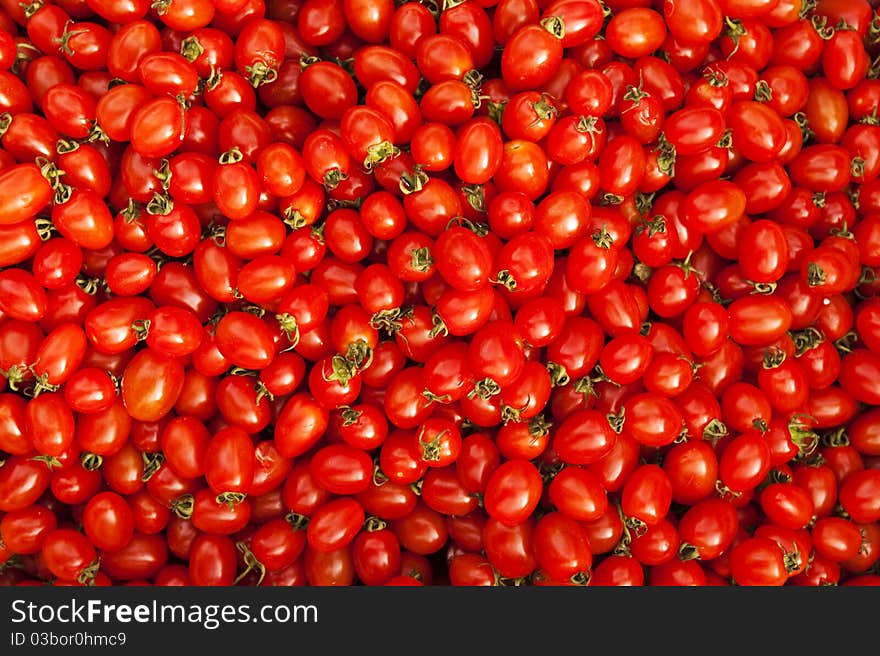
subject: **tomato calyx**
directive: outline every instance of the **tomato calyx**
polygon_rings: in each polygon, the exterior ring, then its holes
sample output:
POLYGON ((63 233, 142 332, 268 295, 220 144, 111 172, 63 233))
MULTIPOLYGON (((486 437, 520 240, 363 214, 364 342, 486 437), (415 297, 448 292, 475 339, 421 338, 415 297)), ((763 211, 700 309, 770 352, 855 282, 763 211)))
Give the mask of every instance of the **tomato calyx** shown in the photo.
POLYGON ((399 184, 400 191, 405 195, 409 195, 422 190, 429 179, 428 175, 424 171, 419 165, 416 165, 413 171, 403 172, 400 177, 399 184))
POLYGON ((151 321, 148 319, 135 320, 131 325, 131 331, 135 334, 137 341, 143 341, 147 339, 151 325, 151 321))
MULTIPOLYGON (((522 421, 521 417, 521 413, 530 407, 528 402, 519 408, 516 408, 502 403, 501 412, 502 423, 506 425, 507 424, 513 422, 517 423, 522 421)), ((540 433, 532 435, 537 438, 540 434, 540 433)), ((530 426, 530 435, 531 431, 531 423, 530 426)))
POLYGON ((551 387, 560 387, 568 385, 572 380, 564 366, 549 360, 545 366, 550 376, 551 387))
POLYGON ((386 310, 380 310, 373 314, 370 320, 370 326, 376 330, 384 330, 389 336, 393 335, 402 329, 402 319, 412 314, 410 310, 403 310, 399 307, 386 310))
POLYGON ((189 36, 181 41, 179 52, 185 59, 191 63, 196 62, 194 61, 206 51, 196 36, 189 36))
POLYGON ((677 154, 674 146, 666 139, 665 135, 661 133, 654 151, 658 153, 657 164, 659 171, 670 178, 674 175, 675 166, 677 154))
POLYGON ((79 287, 85 294, 92 296, 96 295, 99 290, 104 288, 105 281, 94 277, 90 277, 80 274, 74 281, 77 287, 79 287))
POLYGON ((850 515, 843 507, 840 503, 837 503, 832 511, 832 515, 838 517, 845 519, 850 520, 852 519, 850 515))
POLYGON ((715 489, 720 498, 727 500, 736 499, 742 496, 742 493, 731 489, 720 480, 717 480, 715 484, 715 489))
POLYGON ((490 100, 487 104, 487 113, 488 117, 500 126, 502 123, 502 116, 507 103, 507 101, 498 101, 490 100))
POLYGON ((226 505, 229 510, 232 510, 246 499, 247 495, 245 493, 228 491, 217 495, 215 499, 218 505, 226 505))
POLYGON ((606 192, 601 195, 599 199, 599 204, 603 206, 614 206, 619 205, 623 203, 625 199, 624 197, 610 192, 606 192))
POLYGON ((853 352, 854 344, 858 340, 858 336, 854 331, 850 331, 845 334, 833 342, 835 348, 843 355, 853 352))
POLYGON ((48 382, 48 373, 45 372, 39 375, 37 375, 33 365, 29 367, 34 376, 33 383, 25 392, 26 395, 35 398, 43 392, 56 392, 60 389, 59 385, 52 384, 48 382))
MULTIPOLYGON (((637 192, 633 198, 635 207, 641 220, 642 219, 649 214, 653 207, 656 193, 649 193, 637 192)), ((664 233, 665 231, 665 217, 658 215, 658 218, 662 218, 664 221, 664 233)))
POLYGON ((864 527, 860 527, 859 529, 862 540, 859 549, 858 553, 861 555, 868 555, 870 547, 870 540, 867 532, 864 527))
POLYGON ((299 344, 300 338, 300 331, 295 317, 288 313, 275 314, 275 317, 281 330, 290 344, 285 350, 289 350, 294 348, 299 344))
POLYGON ((276 81, 278 73, 276 69, 271 67, 263 61, 257 61, 252 64, 244 67, 247 74, 248 80, 253 87, 257 88, 261 86, 276 81))
POLYGON ((465 72, 462 78, 462 82, 474 92, 478 94, 483 82, 484 78, 482 73, 474 68, 465 72))
POLYGON ((255 403, 258 407, 264 398, 274 402, 275 396, 262 381, 258 381, 254 384, 255 396, 255 403))
POLYGON ((167 195, 154 192, 154 193, 150 201, 145 205, 145 211, 152 216, 166 216, 171 213, 174 207, 174 201, 167 195))
POLYGON ((757 283, 749 280, 745 282, 752 287, 751 295, 772 295, 776 290, 779 284, 775 282, 765 282, 757 283))
POLYGON ((168 158, 163 158, 160 162, 159 168, 153 171, 153 175, 160 183, 163 190, 167 192, 170 186, 172 175, 170 168, 170 164, 168 158))
POLYGON ((865 171, 865 160, 860 157, 854 157, 851 161, 850 166, 850 170, 852 177, 857 178, 863 178, 865 171))
POLYGON ((648 525, 641 519, 634 517, 624 517, 624 526, 635 534, 636 537, 641 537, 648 531, 648 525))
POLYGON ((591 578, 591 573, 588 571, 579 571, 569 577, 569 582, 575 585, 580 586, 588 586, 590 582, 591 578))
POLYGON ((0 116, 0 137, 2 137, 8 130, 11 125, 12 121, 12 115, 8 112, 3 112, 0 116))
POLYGON ((543 414, 538 414, 529 421, 529 434, 535 439, 549 435, 550 429, 553 425, 553 422, 548 421, 543 414))
POLYGON ((741 21, 726 16, 724 20, 726 27, 722 34, 731 40, 734 46, 728 57, 732 56, 739 50, 739 42, 742 37, 748 34, 748 32, 743 25, 741 21))
POLYGON ((695 268, 691 263, 691 259, 693 255, 693 251, 690 251, 682 262, 674 262, 675 266, 679 267, 683 272, 685 279, 688 279, 691 274, 695 274, 699 277, 704 277, 703 273, 695 268))
POLYGON ((714 445, 719 440, 729 434, 726 426, 723 422, 716 418, 707 423, 702 432, 702 438, 714 445))
POLYGON ((95 582, 95 578, 100 568, 100 559, 97 559, 81 571, 77 577, 77 582, 88 587, 94 586, 95 582))
POLYGON ((829 40, 834 36, 835 32, 834 27, 828 26, 826 17, 817 15, 813 15, 810 22, 819 37, 824 40, 829 40))
POLYGON ((622 408, 619 414, 610 413, 606 414, 606 419, 613 432, 619 434, 622 432, 625 420, 625 409, 622 408))
POLYGON ((540 21, 541 27, 558 39, 563 39, 565 35, 565 23, 562 17, 556 16, 548 16, 540 21))
POLYGON ((108 145, 111 143, 111 139, 102 128, 97 121, 92 121, 89 133, 86 139, 88 143, 101 142, 108 145))
POLYGON ((139 204, 134 201, 133 199, 129 198, 128 205, 120 213, 126 224, 131 224, 138 221, 141 215, 141 210, 139 204))
POLYGON ((142 452, 143 472, 141 479, 144 483, 148 482, 151 477, 157 472, 164 462, 165 458, 161 452, 150 453, 142 452))
POLYGON ((809 122, 804 112, 797 112, 791 116, 792 118, 801 130, 803 143, 807 143, 815 134, 810 127, 809 122))
POLYGON ((590 236, 597 247, 607 251, 613 246, 614 242, 613 236, 609 233, 605 224, 603 224, 600 229, 599 229, 590 236))
POLYGON ((501 388, 499 384, 490 377, 486 377, 474 383, 474 387, 468 394, 468 398, 471 399, 478 398, 487 402, 492 397, 501 393, 501 388))
POLYGON ((193 509, 195 505, 195 500, 191 494, 183 494, 171 502, 171 511, 181 519, 189 519, 192 517, 193 509))
POLYGON ((258 572, 258 578, 256 582, 257 587, 261 584, 266 574, 266 568, 257 558, 253 553, 245 541, 237 541, 236 546, 241 555, 246 568, 233 580, 233 585, 237 585, 242 580, 249 574, 254 571, 258 572))
POLYGON ((476 223, 460 215, 450 219, 446 227, 448 229, 454 226, 462 227, 472 232, 479 237, 485 237, 489 232, 489 226, 484 223, 476 223))
POLYGON ((429 390, 426 389, 421 392, 421 396, 429 401, 443 404, 447 404, 451 402, 451 397, 449 394, 439 395, 435 394, 429 390))
POLYGON ((214 90, 221 82, 223 78, 223 74, 221 70, 215 68, 212 64, 209 76, 200 82, 201 92, 214 90))
POLYGON ((57 206, 66 203, 70 198, 72 194, 72 187, 63 183, 62 178, 66 173, 62 170, 58 169, 54 163, 42 156, 35 158, 35 164, 40 168, 40 172, 50 185, 54 193, 54 201, 57 206))
POLYGON ((295 512, 291 512, 284 516, 284 520, 295 530, 305 530, 308 526, 310 520, 307 516, 295 512))
POLYGON ((777 483, 790 483, 792 479, 791 475, 780 469, 774 468, 767 474, 766 485, 777 483))
POLYGON ((374 485, 378 487, 382 486, 390 480, 384 473, 381 469, 379 465, 374 463, 373 471, 372 475, 371 480, 374 485))
POLYGON ((721 88, 725 87, 729 85, 729 80, 725 73, 717 68, 716 66, 708 65, 703 72, 703 77, 712 87, 721 88))
POLYGON ((415 270, 421 272, 426 272, 435 264, 429 247, 428 246, 411 250, 410 266, 415 270))
POLYGON ((164 15, 167 11, 171 4, 171 0, 154 0, 151 4, 151 8, 160 16, 164 15))
POLYGON ((699 560, 700 556, 699 547, 684 541, 680 543, 677 553, 677 556, 680 561, 685 562, 691 560, 699 560))
POLYGON ((70 48, 69 43, 70 39, 75 36, 84 32, 83 30, 70 31, 70 27, 75 24, 73 20, 68 20, 60 37, 53 38, 53 42, 59 44, 59 48, 65 55, 72 55, 76 53, 70 48))
POLYGON ((282 213, 282 219, 285 224, 293 230, 295 230, 307 226, 307 221, 297 209, 288 206, 282 213))
POLYGON ((598 398, 598 395, 593 384, 594 383, 594 379, 588 376, 584 376, 573 383, 573 391, 583 395, 585 401, 589 401, 590 396, 598 398))
POLYGON ((19 389, 19 385, 30 378, 31 371, 29 367, 17 364, 15 364, 6 369, 0 369, 0 376, 6 379, 9 389, 16 392, 20 391, 19 389))
POLYGON ((630 111, 638 107, 642 99, 647 98, 651 96, 650 92, 644 91, 640 82, 639 86, 632 85, 628 85, 625 93, 622 98, 622 100, 626 100, 632 103, 624 112, 630 111))
POLYGON ((643 283, 647 282, 650 278, 653 272, 651 268, 642 262, 637 262, 634 263, 631 275, 635 278, 643 283))
POLYGON ((867 285, 868 286, 872 285, 877 281, 878 275, 874 268, 866 265, 861 266, 861 273, 854 290, 854 295, 863 300, 867 297, 860 291, 860 287, 867 285))
POLYGON ((773 98, 772 90, 768 83, 764 80, 759 80, 755 85, 755 90, 754 99, 758 102, 769 102, 773 98))
POLYGON ((494 277, 489 279, 490 283, 499 285, 511 292, 515 291, 517 288, 517 282, 513 275, 509 270, 503 269, 498 272, 494 277))
POLYGON ((356 374, 357 370, 353 362, 342 356, 337 354, 331 358, 330 362, 332 371, 329 375, 322 372, 322 377, 325 382, 329 382, 336 381, 339 385, 343 387, 347 386, 349 382, 356 374))
POLYGON ((819 330, 811 326, 803 330, 792 333, 792 336, 795 347, 795 356, 798 357, 815 348, 825 341, 824 335, 819 330))
POLYGON ((22 7, 24 16, 28 19, 32 17, 36 12, 44 6, 44 0, 35 0, 34 2, 28 3, 21 3, 20 6, 22 7))
POLYGON ((349 406, 342 406, 340 416, 342 420, 342 426, 347 427, 355 424, 363 413, 362 411, 356 410, 349 406))
POLYGON ((565 467, 565 464, 561 462, 557 462, 551 463, 542 461, 538 463, 538 470, 545 485, 549 484, 565 467))
MULTIPOLYGON (((25 565, 20 554, 11 554, 0 566, 0 574, 3 574, 12 569, 25 570, 25 565)), ((8 547, 0 539, 0 551, 8 551, 8 547)))
POLYGON ((575 127, 576 131, 583 134, 590 134, 592 139, 596 138, 592 135, 601 134, 603 132, 602 128, 599 124, 599 118, 594 116, 587 116, 582 115, 581 114, 575 127))
POLYGON ((364 169, 368 171, 372 170, 374 166, 396 157, 401 153, 400 149, 388 140, 372 145, 367 148, 367 154, 363 162, 364 169))
POLYGON ((821 438, 821 445, 831 448, 850 445, 850 440, 845 428, 843 427, 824 433, 821 438))
POLYGON ((353 365, 356 371, 369 367, 373 360, 373 351, 364 340, 358 339, 348 345, 345 356, 345 359, 353 365))
POLYGON ((479 184, 472 184, 468 185, 462 185, 461 190, 471 208, 477 212, 481 213, 485 213, 487 209, 486 204, 484 189, 483 185, 479 184))
POLYGON ((54 471, 55 469, 59 469, 63 467, 62 462, 58 458, 54 456, 43 455, 34 456, 28 459, 37 462, 41 462, 47 467, 49 471, 54 471))
POLYGON ((766 348, 763 354, 762 363, 764 369, 771 369, 779 367, 786 359, 786 352, 775 346, 770 347, 766 348))
POLYGON ((56 152, 59 154, 66 154, 74 152, 79 149, 81 144, 77 141, 68 139, 59 139, 56 143, 56 152))
POLYGON ((790 575, 796 572, 801 568, 802 562, 802 557, 795 541, 792 541, 792 550, 790 551, 783 548, 783 561, 786 572, 790 575))
POLYGON ((880 15, 875 14, 872 19, 869 25, 867 37, 868 39, 868 43, 873 44, 880 42, 880 15))
POLYGON ((103 456, 89 452, 83 452, 80 457, 81 464, 84 469, 88 471, 96 471, 103 465, 103 456))
POLYGON ((374 532, 382 530, 388 527, 388 523, 384 520, 375 516, 368 516, 365 520, 363 526, 364 530, 368 532, 374 532))
POLYGON ((657 215, 649 220, 645 219, 641 220, 635 229, 636 234, 642 234, 647 231, 647 237, 652 237, 658 234, 667 234, 667 226, 665 217, 662 215, 657 215))
POLYGON ((332 191, 338 187, 341 182, 348 179, 348 174, 341 171, 337 168, 335 167, 324 173, 324 188, 328 191, 332 191))
POLYGON ((244 156, 240 149, 236 146, 235 146, 229 150, 224 152, 219 156, 218 160, 221 165, 225 165, 237 163, 243 161, 244 156))
POLYGON ((550 119, 558 115, 558 110, 552 102, 552 97, 546 93, 542 93, 539 100, 537 102, 530 104, 537 118, 530 126, 531 127, 539 124, 542 120, 545 121, 550 119))

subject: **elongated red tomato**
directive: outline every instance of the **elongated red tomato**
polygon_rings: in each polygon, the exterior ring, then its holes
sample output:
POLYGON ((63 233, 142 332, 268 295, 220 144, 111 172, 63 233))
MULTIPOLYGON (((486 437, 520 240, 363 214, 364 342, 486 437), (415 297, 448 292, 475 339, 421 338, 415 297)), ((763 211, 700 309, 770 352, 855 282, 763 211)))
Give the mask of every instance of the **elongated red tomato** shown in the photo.
POLYGON ((0 171, 0 219, 0 224, 7 225, 19 223, 35 216, 37 212, 47 205, 52 198, 53 191, 49 182, 41 173, 39 167, 33 164, 20 164, 0 171))
POLYGON ((184 378, 184 369, 179 360, 160 354, 148 348, 135 355, 126 367, 121 381, 122 397, 126 408, 132 418, 142 421, 156 421, 166 416, 174 406, 183 388, 184 378))
POLYGON ((520 524, 530 516, 539 503, 542 486, 541 476, 536 467, 528 461, 520 460, 510 460, 500 466, 492 473, 487 484, 484 499, 486 509, 490 516, 509 526, 520 524))
POLYGON ((736 300, 728 308, 730 337, 743 346, 766 346, 772 343, 788 330, 792 321, 791 310, 785 301, 773 295, 751 295, 736 300))

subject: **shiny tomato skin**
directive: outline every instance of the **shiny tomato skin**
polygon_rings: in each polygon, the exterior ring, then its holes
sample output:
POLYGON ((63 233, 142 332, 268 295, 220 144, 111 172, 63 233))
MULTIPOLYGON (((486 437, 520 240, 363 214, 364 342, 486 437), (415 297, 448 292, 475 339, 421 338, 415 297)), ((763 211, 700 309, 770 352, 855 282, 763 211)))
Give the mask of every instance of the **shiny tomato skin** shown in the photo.
POLYGON ((490 516, 509 526, 520 524, 529 517, 539 502, 542 485, 540 475, 536 467, 526 460, 510 460, 498 467, 489 478, 484 496, 486 509, 490 516))
POLYGON ((126 368, 121 381, 122 398, 131 417, 143 421, 156 421, 167 415, 174 405, 182 390, 184 375, 183 365, 177 359, 162 355, 151 349, 146 349, 136 354, 126 368))

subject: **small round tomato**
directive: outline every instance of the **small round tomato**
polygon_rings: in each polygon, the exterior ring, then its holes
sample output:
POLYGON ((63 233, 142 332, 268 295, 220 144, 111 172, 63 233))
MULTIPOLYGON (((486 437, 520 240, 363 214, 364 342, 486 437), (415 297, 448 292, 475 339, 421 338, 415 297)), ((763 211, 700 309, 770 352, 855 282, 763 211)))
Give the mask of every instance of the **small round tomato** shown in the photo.
POLYGON ((539 503, 542 487, 541 477, 536 467, 527 460, 510 460, 495 469, 489 478, 484 496, 485 508, 489 515, 507 526, 515 526, 524 522, 532 513, 539 503))

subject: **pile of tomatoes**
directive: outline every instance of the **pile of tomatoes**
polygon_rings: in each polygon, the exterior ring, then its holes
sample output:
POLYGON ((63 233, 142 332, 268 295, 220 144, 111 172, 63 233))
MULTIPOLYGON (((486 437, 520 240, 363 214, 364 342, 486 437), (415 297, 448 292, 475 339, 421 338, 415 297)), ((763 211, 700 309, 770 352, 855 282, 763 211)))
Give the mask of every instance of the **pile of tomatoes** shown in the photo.
POLYGON ((14 585, 643 585, 876 585, 880 580, 880 68, 880 15, 864 0, 305 0, 0 0, 0 579, 14 585))

